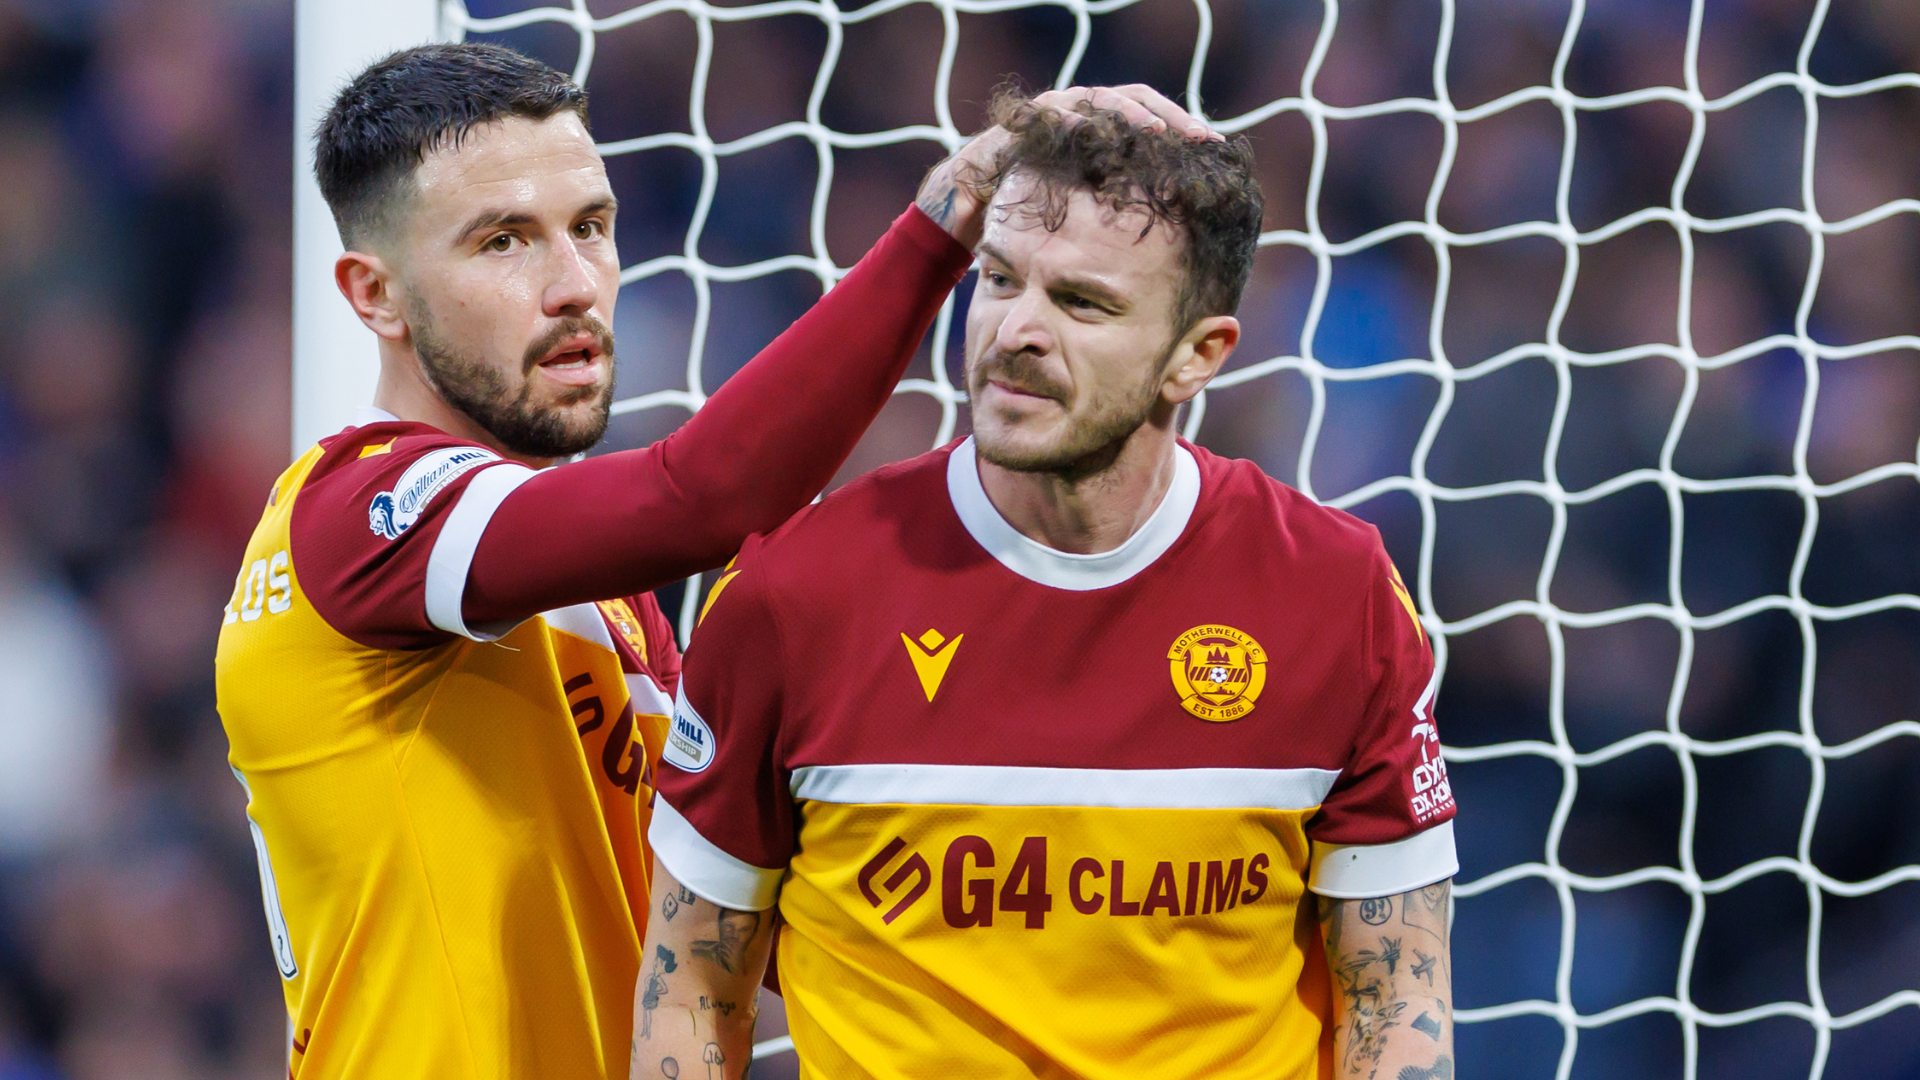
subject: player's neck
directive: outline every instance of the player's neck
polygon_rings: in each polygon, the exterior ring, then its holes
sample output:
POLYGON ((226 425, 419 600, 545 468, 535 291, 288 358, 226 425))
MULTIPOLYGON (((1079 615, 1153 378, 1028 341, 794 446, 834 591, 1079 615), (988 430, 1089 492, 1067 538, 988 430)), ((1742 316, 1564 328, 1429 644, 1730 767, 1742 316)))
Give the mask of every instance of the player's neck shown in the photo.
POLYGON ((538 469, 552 465, 552 459, 532 458, 513 452, 465 413, 448 403, 421 373, 419 362, 410 351, 382 341, 381 373, 372 404, 400 419, 425 424, 455 437, 480 443, 505 457, 538 469))
POLYGON ((1076 554, 1097 554, 1119 548, 1152 517, 1170 489, 1175 471, 1175 437, 1171 426, 1148 422, 1127 438, 1109 466, 1089 474, 1070 476, 1052 473, 1016 472, 976 458, 981 484, 994 508, 1017 532, 1058 551, 1076 554))

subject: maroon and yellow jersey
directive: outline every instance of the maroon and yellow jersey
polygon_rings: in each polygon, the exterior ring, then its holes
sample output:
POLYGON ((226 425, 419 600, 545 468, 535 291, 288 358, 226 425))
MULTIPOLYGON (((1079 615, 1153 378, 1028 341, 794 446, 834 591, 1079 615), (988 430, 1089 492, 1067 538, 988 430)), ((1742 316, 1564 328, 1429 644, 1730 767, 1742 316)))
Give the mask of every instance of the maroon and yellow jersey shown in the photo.
POLYGON ((377 415, 312 449, 280 477, 248 550, 219 638, 216 684, 233 767, 247 789, 269 923, 293 1029, 289 1073, 300 1080, 340 1077, 576 1077, 624 1075, 651 866, 644 844, 653 774, 680 662, 667 624, 650 594, 550 611, 515 625, 466 626, 460 600, 477 544, 497 506, 534 471, 426 426, 377 415))
POLYGON ((1398 894, 1454 874, 1453 802, 1431 714, 1435 664, 1412 605, 1373 528, 1266 477, 1255 466, 1180 444, 1172 487, 1148 522, 1117 550, 1093 555, 1062 554, 1018 534, 985 497, 970 440, 862 478, 748 547, 717 585, 692 647, 663 754, 651 833, 657 859, 691 890, 724 907, 781 912, 777 970, 805 1075, 827 1077, 1315 1078, 1330 1069, 1329 984, 1308 892, 1344 898, 1398 894))

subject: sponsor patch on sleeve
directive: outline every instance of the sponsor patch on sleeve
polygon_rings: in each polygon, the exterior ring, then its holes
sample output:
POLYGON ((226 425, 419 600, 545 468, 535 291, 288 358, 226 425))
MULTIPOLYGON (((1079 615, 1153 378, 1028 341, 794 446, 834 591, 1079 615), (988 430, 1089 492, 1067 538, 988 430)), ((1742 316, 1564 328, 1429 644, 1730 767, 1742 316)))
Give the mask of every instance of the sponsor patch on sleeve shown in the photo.
POLYGON ((497 454, 479 447, 464 446, 438 449, 423 455, 405 469, 391 490, 375 495, 369 507, 369 527, 372 532, 388 540, 397 539, 417 522, 432 499, 465 472, 500 459, 497 454))
POLYGON ((663 760, 686 772, 695 773, 703 771, 712 764, 715 753, 715 739, 711 729, 692 707, 686 698, 683 685, 676 697, 672 719, 662 755, 663 760))

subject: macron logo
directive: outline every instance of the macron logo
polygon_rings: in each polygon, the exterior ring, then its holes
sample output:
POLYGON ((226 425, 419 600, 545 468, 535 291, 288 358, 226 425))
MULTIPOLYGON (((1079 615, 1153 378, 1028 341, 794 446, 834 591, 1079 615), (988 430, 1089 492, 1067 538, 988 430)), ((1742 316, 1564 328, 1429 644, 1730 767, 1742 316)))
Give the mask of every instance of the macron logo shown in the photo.
POLYGON ((710 728, 689 703, 682 688, 676 698, 674 712, 662 754, 663 760, 686 772, 695 773, 703 771, 712 764, 715 754, 715 738, 710 728))

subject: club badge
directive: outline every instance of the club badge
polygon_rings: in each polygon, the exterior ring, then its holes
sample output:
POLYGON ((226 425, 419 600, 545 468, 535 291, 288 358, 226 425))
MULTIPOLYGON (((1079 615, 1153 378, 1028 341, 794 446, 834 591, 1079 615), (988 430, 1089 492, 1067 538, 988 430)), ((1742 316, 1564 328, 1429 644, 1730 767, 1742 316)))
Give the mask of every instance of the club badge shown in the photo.
POLYGON ((1265 684, 1267 657, 1262 647, 1249 636, 1236 629, 1220 625, 1200 625, 1179 636, 1168 653, 1172 680, 1183 707, 1192 715, 1211 722, 1233 721, 1251 712, 1265 684))

